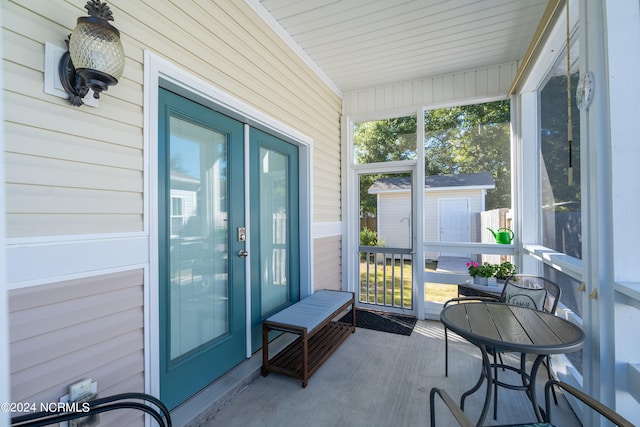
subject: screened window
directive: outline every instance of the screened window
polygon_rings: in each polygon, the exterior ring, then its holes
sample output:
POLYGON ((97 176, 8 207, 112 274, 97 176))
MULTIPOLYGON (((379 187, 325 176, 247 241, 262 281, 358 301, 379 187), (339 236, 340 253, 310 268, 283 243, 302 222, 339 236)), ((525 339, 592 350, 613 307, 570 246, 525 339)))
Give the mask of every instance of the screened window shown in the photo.
MULTIPOLYGON (((495 237, 487 228, 495 230, 511 226, 510 105, 508 100, 430 110, 425 112, 425 214, 437 220, 439 227, 425 227, 425 240, 445 242, 475 242, 496 243, 495 237)), ((499 256, 494 259, 483 259, 492 262, 500 262, 499 256)))
MULTIPOLYGON (((544 246, 579 259, 582 258, 581 200, 580 183, 580 115, 573 100, 571 111, 571 123, 572 137, 570 142, 569 134, 566 57, 561 59, 557 72, 546 83, 540 93, 540 107, 541 127, 540 131, 541 151, 541 204, 544 246), (570 182, 570 164, 572 168, 573 178, 570 182), (564 60, 564 70, 562 66, 564 60)), ((578 70, 572 70, 571 79, 572 97, 574 96, 579 76, 578 70)))
POLYGON ((416 159, 416 116, 408 116, 404 117, 382 120, 354 123, 354 159, 356 164, 373 163, 416 159))

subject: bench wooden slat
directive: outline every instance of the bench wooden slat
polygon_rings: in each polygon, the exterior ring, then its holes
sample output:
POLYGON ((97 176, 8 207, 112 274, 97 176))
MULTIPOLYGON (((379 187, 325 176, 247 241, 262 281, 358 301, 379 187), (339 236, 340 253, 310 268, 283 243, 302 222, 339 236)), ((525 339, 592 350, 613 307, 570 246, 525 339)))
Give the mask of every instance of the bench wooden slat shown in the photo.
MULTIPOLYGON (((308 377, 314 374, 317 370, 331 355, 348 336, 352 333, 350 325, 337 322, 330 322, 321 329, 309 339, 309 360, 308 377)), ((269 371, 287 375, 299 379, 303 379, 304 374, 302 366, 303 362, 302 343, 302 339, 296 339, 295 341, 272 358, 269 362, 269 371)))

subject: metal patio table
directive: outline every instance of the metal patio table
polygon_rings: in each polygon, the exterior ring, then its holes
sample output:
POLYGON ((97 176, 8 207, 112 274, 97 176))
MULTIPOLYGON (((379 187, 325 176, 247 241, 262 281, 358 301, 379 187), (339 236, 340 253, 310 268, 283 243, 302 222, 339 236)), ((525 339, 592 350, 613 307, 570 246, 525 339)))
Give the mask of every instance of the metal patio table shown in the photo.
POLYGON ((482 354, 482 372, 476 384, 462 395, 460 405, 463 410, 466 397, 476 392, 481 386, 484 380, 487 379, 487 392, 483 408, 477 426, 484 424, 492 396, 492 385, 496 384, 509 389, 526 391, 538 420, 542 422, 543 417, 537 402, 535 387, 537 372, 542 361, 548 355, 574 352, 580 350, 584 343, 585 335, 578 326, 564 319, 548 313, 524 307, 492 302, 471 302, 447 306, 441 313, 440 318, 445 326, 478 347, 482 354), (500 351, 521 353, 521 367, 517 368, 499 363, 490 363, 488 349, 500 349, 500 351), (518 373, 522 380, 522 385, 504 383, 492 377, 492 371, 495 367, 502 368, 518 373), (525 363, 527 354, 537 355, 530 371, 527 372, 525 363))

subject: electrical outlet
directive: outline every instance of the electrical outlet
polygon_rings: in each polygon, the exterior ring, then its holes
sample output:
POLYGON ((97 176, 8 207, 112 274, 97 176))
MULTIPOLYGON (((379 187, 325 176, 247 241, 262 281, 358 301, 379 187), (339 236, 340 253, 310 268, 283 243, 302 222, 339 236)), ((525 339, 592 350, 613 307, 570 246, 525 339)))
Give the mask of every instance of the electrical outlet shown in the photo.
POLYGON ((92 379, 85 379, 69 386, 69 401, 74 402, 86 395, 92 392, 92 379))

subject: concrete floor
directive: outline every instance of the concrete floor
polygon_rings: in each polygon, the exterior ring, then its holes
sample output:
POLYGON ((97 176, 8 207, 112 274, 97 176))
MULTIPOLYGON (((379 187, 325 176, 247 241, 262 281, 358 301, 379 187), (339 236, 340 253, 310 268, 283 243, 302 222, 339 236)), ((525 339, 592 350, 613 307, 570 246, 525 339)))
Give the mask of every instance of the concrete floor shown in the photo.
MULTIPOLYGON (((207 427, 298 426, 311 427, 346 426, 425 426, 429 424, 429 390, 435 386, 444 388, 456 400, 475 383, 480 373, 481 365, 479 350, 456 336, 450 337, 450 377, 444 377, 444 338, 442 324, 434 321, 419 321, 410 337, 358 328, 309 381, 308 388, 302 389, 300 381, 277 374, 257 378, 251 383, 240 388, 234 396, 200 425, 207 427)), ((502 389, 499 391, 498 420, 494 421, 491 414, 487 417, 486 426, 518 422, 532 422, 535 418, 530 403, 524 393, 502 389)), ((566 427, 581 425, 560 393, 560 403, 552 409, 554 424, 566 427)), ((479 416, 485 395, 483 388, 467 399, 465 412, 475 424, 479 416)), ((437 404, 436 414, 439 427, 456 425, 442 404, 437 404)), ((546 379, 546 371, 542 369, 537 385, 543 385, 546 379)), ((539 386, 538 400, 544 402, 543 392, 539 386)), ((506 372, 500 379, 507 378, 511 374, 506 372)))

